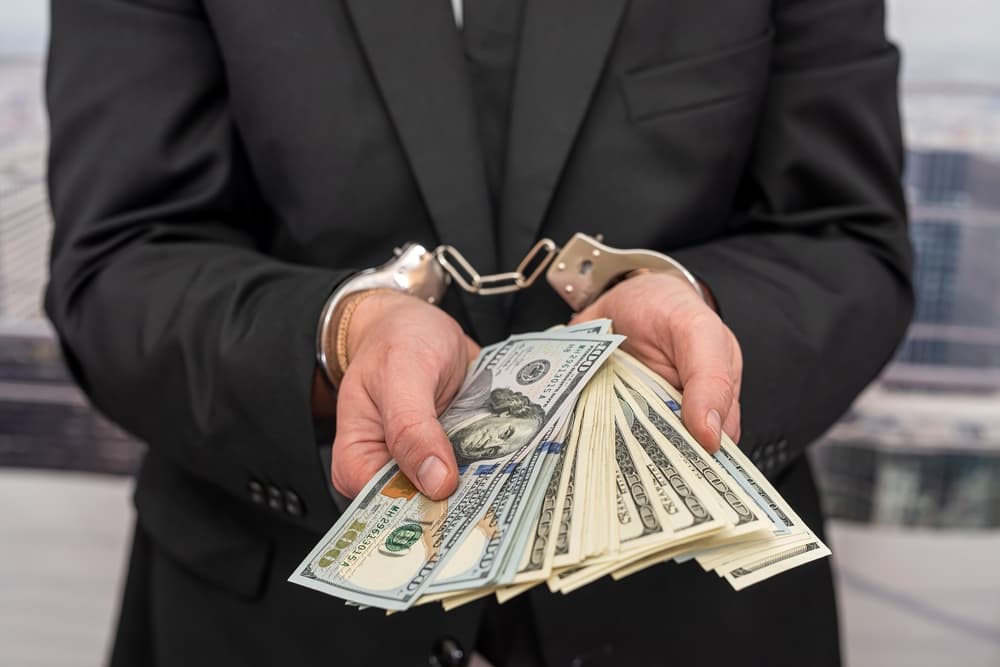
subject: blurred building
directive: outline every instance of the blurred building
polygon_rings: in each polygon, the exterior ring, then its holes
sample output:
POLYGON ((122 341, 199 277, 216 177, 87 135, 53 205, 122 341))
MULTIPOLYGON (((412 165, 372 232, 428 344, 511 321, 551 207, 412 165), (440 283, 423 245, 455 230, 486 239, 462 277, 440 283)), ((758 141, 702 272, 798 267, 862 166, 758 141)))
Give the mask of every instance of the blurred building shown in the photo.
POLYGON ((19 322, 41 320, 40 288, 46 280, 46 252, 51 229, 44 178, 47 134, 40 87, 42 65, 39 55, 0 55, 0 322, 19 322))
POLYGON ((68 469, 126 474, 135 470, 142 447, 92 410, 65 370, 53 332, 42 314, 42 292, 47 278, 46 259, 52 226, 45 181, 45 162, 47 135, 40 83, 43 71, 40 55, 0 55, 0 466, 68 469))
POLYGON ((923 84, 911 87, 904 101, 910 145, 905 178, 915 256, 916 311, 914 321, 892 364, 813 452, 830 516, 874 523, 952 529, 1000 528, 1000 219, 1000 90, 985 86, 923 84))
POLYGON ((1000 388, 1000 244, 1000 159, 991 159, 963 151, 927 149, 910 151, 906 182, 911 207, 912 236, 917 258, 915 278, 917 305, 914 324, 892 370, 884 380, 902 387, 923 386, 930 388, 994 391, 1000 388))

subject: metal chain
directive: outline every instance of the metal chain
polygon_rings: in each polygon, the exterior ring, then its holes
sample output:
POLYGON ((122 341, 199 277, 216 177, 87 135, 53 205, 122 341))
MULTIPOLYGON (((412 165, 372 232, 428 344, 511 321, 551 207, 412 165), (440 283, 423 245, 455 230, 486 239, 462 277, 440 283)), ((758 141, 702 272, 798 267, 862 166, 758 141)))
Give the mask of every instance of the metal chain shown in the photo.
POLYGON ((559 248, 552 240, 546 238, 539 241, 535 244, 520 263, 514 272, 480 275, 457 249, 449 245, 441 245, 434 252, 436 259, 442 267, 462 289, 473 294, 486 295, 502 294, 516 292, 531 286, 551 262, 559 248))

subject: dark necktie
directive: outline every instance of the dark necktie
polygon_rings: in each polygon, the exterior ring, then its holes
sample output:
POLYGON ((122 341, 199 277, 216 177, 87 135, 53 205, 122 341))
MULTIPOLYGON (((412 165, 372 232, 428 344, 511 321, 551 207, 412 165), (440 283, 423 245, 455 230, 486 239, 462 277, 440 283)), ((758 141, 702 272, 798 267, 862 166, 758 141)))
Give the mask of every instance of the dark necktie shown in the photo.
POLYGON ((499 218, 498 207, 503 184, 514 79, 516 72, 523 0, 463 0, 463 40, 470 79, 470 85, 476 112, 494 213, 499 218))

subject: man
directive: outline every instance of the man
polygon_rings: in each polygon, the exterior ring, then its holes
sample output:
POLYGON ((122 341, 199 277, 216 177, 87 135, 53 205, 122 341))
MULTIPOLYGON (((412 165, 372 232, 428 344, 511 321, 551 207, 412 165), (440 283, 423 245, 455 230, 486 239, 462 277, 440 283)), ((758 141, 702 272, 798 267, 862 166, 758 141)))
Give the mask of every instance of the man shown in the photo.
POLYGON ((685 391, 684 423, 711 450, 724 430, 735 437, 814 530, 822 528, 816 493, 802 450, 840 415, 889 357, 911 315, 910 256, 899 182, 901 157, 895 86, 899 55, 884 39, 882 0, 465 0, 460 25, 444 0, 305 0, 293 3, 250 3, 233 0, 53 0, 48 91, 52 126, 51 192, 56 221, 47 309, 64 343, 68 363, 95 405, 150 445, 136 488, 138 523, 114 655, 114 665, 426 664, 432 644, 439 664, 475 647, 495 664, 839 664, 830 564, 813 563, 737 594, 692 566, 659 566, 620 582, 603 581, 565 597, 537 591, 502 608, 485 602, 447 614, 428 606, 385 618, 286 583, 287 575, 339 514, 329 485, 351 497, 390 456, 425 494, 438 499, 453 490, 458 475, 450 444, 436 417, 457 389, 477 344, 567 321, 572 315, 555 293, 540 285, 509 300, 450 293, 439 308, 394 292, 358 295, 345 329, 347 372, 335 391, 326 384, 313 356, 317 319, 331 292, 355 271, 384 262, 394 246, 410 241, 456 245, 482 274, 512 268, 541 234, 562 242, 575 232, 603 233, 608 244, 667 252, 699 277, 709 301, 673 275, 644 273, 620 282, 577 317, 611 317, 633 353, 685 391), (332 464, 320 461, 333 439, 332 464))

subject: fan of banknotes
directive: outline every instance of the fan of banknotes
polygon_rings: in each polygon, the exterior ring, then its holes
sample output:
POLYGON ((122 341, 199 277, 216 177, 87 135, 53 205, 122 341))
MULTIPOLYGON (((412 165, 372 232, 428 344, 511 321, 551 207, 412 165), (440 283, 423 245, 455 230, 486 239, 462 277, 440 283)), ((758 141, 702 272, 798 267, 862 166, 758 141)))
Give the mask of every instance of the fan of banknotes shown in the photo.
POLYGON ((738 590, 831 553, 809 529, 741 451, 727 437, 714 457, 700 447, 680 422, 682 394, 633 357, 618 349, 624 338, 611 332, 611 321, 601 320, 544 332, 520 335, 483 349, 457 396, 440 418, 454 449, 461 479, 456 491, 444 501, 428 500, 390 461, 368 484, 288 580, 337 597, 353 605, 399 611, 424 603, 441 602, 447 610, 494 593, 501 603, 543 584, 554 592, 568 593, 607 575, 617 580, 663 562, 695 560, 707 571, 712 570, 738 590))

